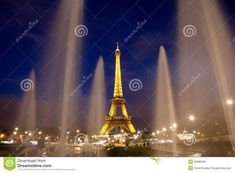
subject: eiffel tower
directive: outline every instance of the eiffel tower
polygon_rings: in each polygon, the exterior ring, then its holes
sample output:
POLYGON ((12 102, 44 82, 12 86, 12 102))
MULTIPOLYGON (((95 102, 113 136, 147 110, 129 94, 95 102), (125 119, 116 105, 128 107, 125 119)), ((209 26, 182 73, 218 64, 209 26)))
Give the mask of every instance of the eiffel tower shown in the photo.
POLYGON ((110 134, 111 131, 115 128, 125 129, 128 132, 132 134, 136 133, 136 131, 132 123, 131 122, 131 117, 128 115, 125 104, 125 100, 123 97, 122 85, 121 74, 121 70, 120 61, 121 53, 118 46, 118 42, 117 44, 117 47, 115 51, 116 61, 115 72, 115 76, 114 91, 111 106, 109 113, 106 117, 105 119, 105 123, 101 129, 100 132, 101 135, 105 135, 110 134), (121 115, 117 115, 117 111, 119 110, 121 111, 121 115))

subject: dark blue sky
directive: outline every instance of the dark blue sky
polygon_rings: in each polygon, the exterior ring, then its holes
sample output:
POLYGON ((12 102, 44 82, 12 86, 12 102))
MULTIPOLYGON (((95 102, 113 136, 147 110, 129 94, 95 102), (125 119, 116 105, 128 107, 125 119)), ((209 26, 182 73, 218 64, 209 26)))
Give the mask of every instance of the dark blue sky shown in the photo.
MULTIPOLYGON (((174 1, 154 1, 146 3, 145 1, 102 1, 85 1, 85 11, 84 24, 88 27, 89 33, 83 41, 84 47, 84 58, 90 66, 84 66, 85 73, 94 71, 97 60, 100 55, 104 56, 106 67, 114 65, 113 53, 117 41, 119 41, 123 57, 123 73, 125 73, 125 64, 129 64, 126 69, 130 74, 135 68, 135 75, 139 75, 144 73, 148 73, 156 62, 159 46, 162 44, 169 47, 168 55, 172 53, 174 44, 174 37, 176 5, 174 1), (138 26, 137 22, 142 22, 146 19, 147 23, 125 44, 124 39, 138 26)), ((28 76, 32 68, 38 69, 41 60, 48 40, 43 41, 48 36, 55 12, 58 6, 58 1, 48 0, 50 1, 5 1, 1 0, 1 45, 0 50, 1 54, 0 73, 0 91, 1 95, 16 94, 20 93, 17 82, 28 76), (37 20, 39 21, 27 35, 17 43, 15 41, 25 30, 30 25, 27 23, 37 20)))
MULTIPOLYGON (((97 61, 100 55, 104 56, 106 82, 113 80, 114 74, 114 51, 118 40, 122 54, 122 65, 124 94, 132 107, 135 100, 139 98, 147 99, 154 82, 158 52, 160 45, 164 45, 168 54, 171 71, 174 74, 174 64, 176 56, 176 50, 177 0, 130 0, 126 1, 104 0, 85 0, 84 19, 84 23, 87 27, 89 32, 87 36, 83 39, 83 59, 81 76, 94 72, 97 61), (134 95, 128 88, 128 83, 132 78, 137 78, 141 80, 144 85, 142 90, 134 95), (142 27, 129 41, 125 43, 125 38, 137 27, 138 22, 142 23, 145 19, 147 21, 142 27)), ((19 86, 21 80, 28 77, 31 70, 35 69, 37 76, 40 76, 40 63, 42 63, 43 56, 47 49, 47 44, 49 40, 45 40, 51 32, 49 32, 60 0, 0 0, 0 89, 1 105, 10 104, 9 100, 17 98, 21 96, 22 92, 19 86), (30 22, 38 20, 37 24, 18 42, 16 40, 27 28, 30 22), (7 101, 3 100, 7 98, 7 101)), ((235 2, 232 0, 227 0, 221 4, 229 17, 235 12, 235 2)), ((113 84, 107 87, 107 97, 111 98, 113 90, 113 84)), ((89 95, 91 81, 83 90, 84 96, 89 95)), ((235 19, 230 21, 229 25, 235 26, 235 19)), ((3 109, 1 114, 6 114, 11 111, 3 109)), ((176 82, 173 77, 172 82, 176 82)))

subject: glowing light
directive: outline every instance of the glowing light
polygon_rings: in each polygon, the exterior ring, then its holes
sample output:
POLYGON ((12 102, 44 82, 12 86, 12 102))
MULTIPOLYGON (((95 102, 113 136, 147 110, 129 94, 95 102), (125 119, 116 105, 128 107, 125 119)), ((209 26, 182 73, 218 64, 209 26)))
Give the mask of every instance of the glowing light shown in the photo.
POLYGON ((77 128, 76 133, 80 133, 80 130, 78 129, 77 128))
POLYGON ((164 127, 162 128, 163 132, 166 132, 168 130, 164 127))
POLYGON ((32 136, 32 133, 31 132, 27 135, 32 136))
POLYGON ((68 130, 67 132, 68 136, 70 133, 68 130))
POLYGON ((37 144, 38 146, 38 141, 30 141, 31 144, 36 146, 37 144))
POLYGON ((41 135, 42 133, 42 131, 39 131, 38 134, 41 135))
POLYGON ((158 134, 160 134, 160 131, 158 130, 155 132, 158 134))
POLYGON ((152 132, 152 136, 155 136, 155 132, 152 132))
POLYGON ((23 132, 26 134, 28 134, 28 131, 23 132))
POLYGON ((2 134, 1 133, 0 138, 2 138, 6 135, 2 134))
POLYGON ((172 126, 174 127, 172 128, 174 128, 178 127, 177 126, 176 122, 175 124, 174 122, 172 126))
POLYGON ((18 131, 20 129, 17 127, 15 127, 15 131, 18 131))
POLYGON ((190 121, 194 121, 195 119, 194 115, 189 115, 189 117, 188 117, 190 121))
POLYGON ((194 129, 193 133, 196 134, 197 133, 194 129))
POLYGON ((233 104, 233 100, 231 99, 227 99, 226 102, 227 105, 232 105, 233 104))
POLYGON ((14 130, 13 135, 17 135, 17 132, 15 131, 14 130))

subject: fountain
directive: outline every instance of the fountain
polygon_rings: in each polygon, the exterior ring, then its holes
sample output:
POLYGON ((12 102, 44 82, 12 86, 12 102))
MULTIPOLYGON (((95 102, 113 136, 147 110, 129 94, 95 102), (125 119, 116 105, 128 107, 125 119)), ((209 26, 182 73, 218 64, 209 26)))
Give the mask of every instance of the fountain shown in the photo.
POLYGON ((35 130, 37 125, 36 122, 37 122, 36 111, 36 96, 35 77, 35 73, 33 69, 30 74, 28 79, 24 81, 22 79, 22 84, 21 86, 23 90, 25 90, 23 94, 23 97, 20 103, 21 103, 20 108, 18 119, 16 123, 20 128, 30 130, 35 130))
MULTIPOLYGON (((235 126, 234 128, 235 116, 233 110, 230 105, 227 105, 226 102, 232 95, 232 91, 231 93, 232 88, 229 84, 228 79, 229 72, 228 69, 232 69, 235 64, 233 58, 235 53, 231 46, 231 42, 230 38, 231 38, 230 32, 224 24, 225 19, 224 19, 218 6, 219 5, 217 1, 211 1, 209 2, 201 1, 203 9, 205 19, 207 24, 205 29, 207 29, 204 34, 208 36, 208 42, 207 44, 209 48, 210 57, 212 60, 213 67, 216 78, 218 85, 219 92, 220 98, 221 103, 223 106, 224 113, 231 142, 233 147, 233 151, 235 152, 235 126), (210 7, 215 4, 215 6, 212 11, 208 13, 207 10, 210 7), (220 30, 216 29, 218 25, 220 30), (216 18, 216 21, 212 20, 216 18)), ((235 83, 230 82, 230 85, 235 83)))
POLYGON ((98 132, 102 126, 103 118, 105 114, 105 109, 106 103, 105 98, 105 87, 104 70, 104 66, 103 59, 104 58, 100 57, 97 64, 95 74, 93 81, 91 93, 90 97, 90 101, 89 108, 87 116, 87 131, 93 134, 98 134, 98 132))
POLYGON ((185 118, 185 115, 194 114, 196 113, 198 119, 205 122, 199 127, 205 129, 206 123, 215 118, 208 113, 205 117, 199 116, 204 114, 208 107, 218 104, 222 109, 224 114, 219 116, 224 117, 230 140, 235 152, 235 127, 233 127, 235 120, 233 111, 231 105, 226 104, 226 100, 230 100, 233 96, 234 88, 233 90, 235 84, 230 71, 234 67, 235 63, 233 59, 235 53, 232 47, 230 30, 227 25, 227 20, 219 6, 221 3, 215 0, 207 1, 200 0, 198 1, 179 0, 178 3, 178 64, 179 68, 177 73, 179 78, 179 105, 178 105, 181 118, 185 118))
POLYGON ((67 8, 71 10, 69 24, 64 27, 68 27, 67 40, 68 44, 66 48, 64 70, 64 79, 62 96, 61 119, 61 132, 60 137, 61 143, 60 156, 64 156, 66 152, 65 150, 66 140, 66 133, 68 129, 69 124, 68 123, 72 113, 73 108, 72 106, 73 102, 73 98, 70 97, 70 92, 74 89, 75 85, 75 72, 74 65, 77 65, 75 51, 79 45, 78 46, 76 41, 77 41, 76 37, 74 33, 74 29, 75 29, 77 24, 82 22, 82 16, 83 5, 83 1, 65 1, 65 0, 61 3, 62 7, 67 8))
POLYGON ((40 81, 42 94, 45 100, 52 102, 53 109, 48 109, 42 111, 44 115, 47 115, 46 120, 41 121, 41 124, 46 124, 48 119, 52 116, 58 116, 58 124, 60 136, 60 144, 61 146, 59 150, 58 155, 62 156, 66 155, 65 147, 66 143, 67 132, 72 125, 72 124, 76 115, 75 111, 79 106, 77 102, 78 97, 76 95, 71 97, 70 93, 76 88, 76 84, 78 80, 76 80, 76 76, 79 76, 80 70, 80 59, 82 53, 81 51, 82 35, 84 31, 82 27, 83 21, 83 0, 73 0, 69 1, 65 0, 61 0, 58 8, 54 18, 55 19, 51 27, 49 38, 48 48, 45 53, 43 62, 41 64, 42 73, 40 81))
POLYGON ((170 130, 170 136, 169 136, 173 141, 172 150, 174 157, 176 154, 176 135, 174 131, 177 125, 176 122, 176 116, 174 104, 173 100, 171 84, 169 71, 168 67, 167 58, 165 50, 163 46, 161 46, 159 51, 158 70, 157 70, 156 97, 155 99, 157 104, 155 108, 154 114, 156 117, 155 121, 155 125, 156 129, 163 128, 163 131, 170 130), (169 130, 167 126, 172 126, 169 130))

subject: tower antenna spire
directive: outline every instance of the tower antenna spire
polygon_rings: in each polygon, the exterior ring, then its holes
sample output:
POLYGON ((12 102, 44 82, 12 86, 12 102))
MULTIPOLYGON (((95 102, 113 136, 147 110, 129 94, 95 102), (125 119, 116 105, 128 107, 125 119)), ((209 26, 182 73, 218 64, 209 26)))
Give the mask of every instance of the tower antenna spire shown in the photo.
POLYGON ((119 49, 119 43, 117 41, 117 49, 119 49))

